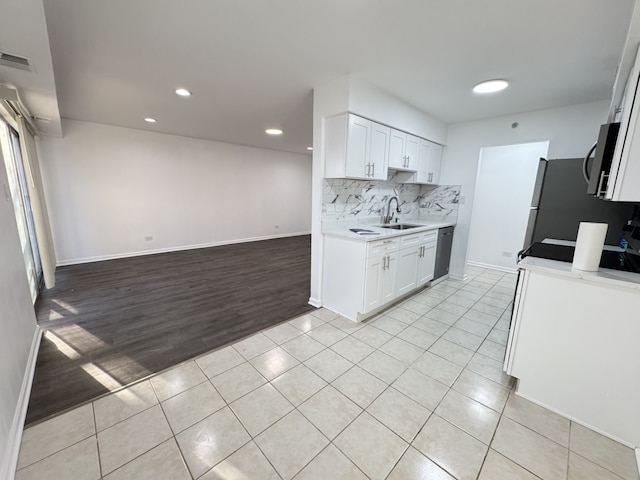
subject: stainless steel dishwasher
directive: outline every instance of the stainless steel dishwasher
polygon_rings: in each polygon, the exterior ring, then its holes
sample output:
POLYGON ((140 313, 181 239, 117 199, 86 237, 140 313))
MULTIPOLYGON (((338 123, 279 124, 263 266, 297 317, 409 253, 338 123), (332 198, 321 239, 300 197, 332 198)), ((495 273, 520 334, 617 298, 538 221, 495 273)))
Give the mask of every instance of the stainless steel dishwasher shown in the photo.
POLYGON ((434 280, 448 274, 452 245, 454 226, 446 227, 438 229, 438 236, 436 252, 434 276, 434 280))

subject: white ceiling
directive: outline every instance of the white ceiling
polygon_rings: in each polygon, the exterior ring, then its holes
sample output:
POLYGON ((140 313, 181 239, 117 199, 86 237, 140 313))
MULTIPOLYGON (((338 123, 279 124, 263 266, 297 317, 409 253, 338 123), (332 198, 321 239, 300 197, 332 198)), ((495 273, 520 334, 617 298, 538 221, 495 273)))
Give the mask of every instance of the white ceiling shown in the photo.
MULTIPOLYGON (((312 142, 312 87, 340 76, 351 74, 363 78, 444 122, 451 123, 610 98, 616 70, 624 44, 635 0, 266 0, 47 0, 44 5, 59 108, 61 117, 303 153, 312 142), (507 78, 512 85, 503 93, 482 97, 470 93, 473 84, 488 78, 507 78), (267 137, 263 129, 273 126, 284 128, 286 134, 279 138, 267 137), (178 98, 173 92, 176 87, 185 87, 195 92, 191 98, 178 98), (159 121, 151 126, 142 120, 149 115, 159 121)), ((30 47, 21 37, 0 33, 0 49, 28 57, 30 47)), ((4 3, 38 6, 42 10, 42 0, 0 0, 4 3)), ((41 115, 39 102, 31 101, 32 114, 41 115)), ((8 70, 0 66, 0 84, 8 70)))

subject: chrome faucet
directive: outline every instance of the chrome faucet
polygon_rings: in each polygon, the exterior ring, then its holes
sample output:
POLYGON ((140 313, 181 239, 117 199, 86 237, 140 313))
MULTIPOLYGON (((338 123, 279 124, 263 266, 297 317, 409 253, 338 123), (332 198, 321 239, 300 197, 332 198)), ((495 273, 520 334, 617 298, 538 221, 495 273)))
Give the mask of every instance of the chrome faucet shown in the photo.
POLYGON ((394 214, 390 209, 391 207, 391 203, 394 199, 396 202, 396 211, 397 213, 401 213, 398 198, 394 196, 389 199, 387 206, 387 211, 386 216, 383 217, 383 223, 386 224, 390 223, 392 221, 394 214))

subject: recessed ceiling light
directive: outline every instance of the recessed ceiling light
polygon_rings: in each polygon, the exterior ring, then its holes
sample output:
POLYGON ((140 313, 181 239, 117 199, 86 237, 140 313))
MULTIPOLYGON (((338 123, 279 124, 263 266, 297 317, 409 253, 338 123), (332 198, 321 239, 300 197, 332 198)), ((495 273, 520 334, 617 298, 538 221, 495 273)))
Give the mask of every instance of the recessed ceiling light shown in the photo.
POLYGON ((308 152, 309 151, 313 151, 313 147, 307 147, 308 152))
POLYGON ((283 134, 283 130, 275 128, 269 128, 265 130, 265 134, 266 133, 270 135, 279 135, 283 134))
POLYGON ((507 88, 509 84, 506 80, 496 79, 482 82, 473 87, 473 92, 482 94, 487 93, 492 93, 497 92, 503 90, 507 88))
POLYGON ((180 96, 187 97, 193 95, 191 94, 193 93, 188 90, 183 88, 179 88, 175 90, 175 93, 180 96))
POLYGON ((144 118, 145 121, 149 123, 156 123, 157 120, 153 118, 149 117, 144 118))

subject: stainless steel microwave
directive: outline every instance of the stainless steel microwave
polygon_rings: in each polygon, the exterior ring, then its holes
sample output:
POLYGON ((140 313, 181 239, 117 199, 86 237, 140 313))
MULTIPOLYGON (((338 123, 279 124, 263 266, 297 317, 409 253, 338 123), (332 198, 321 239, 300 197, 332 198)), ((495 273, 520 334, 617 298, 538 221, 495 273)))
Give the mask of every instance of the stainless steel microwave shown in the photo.
POLYGON ((620 128, 620 122, 603 124, 600 128, 598 139, 587 155, 584 162, 584 174, 588 184, 587 193, 596 196, 602 196, 607 190, 608 182, 617 139, 620 128), (594 159, 590 167, 588 165, 588 160, 595 149, 594 159))

